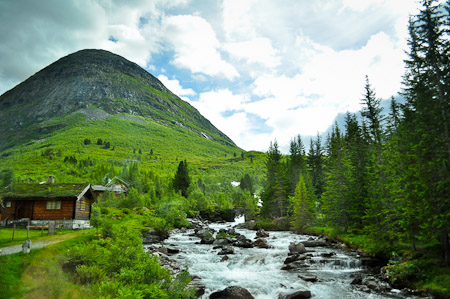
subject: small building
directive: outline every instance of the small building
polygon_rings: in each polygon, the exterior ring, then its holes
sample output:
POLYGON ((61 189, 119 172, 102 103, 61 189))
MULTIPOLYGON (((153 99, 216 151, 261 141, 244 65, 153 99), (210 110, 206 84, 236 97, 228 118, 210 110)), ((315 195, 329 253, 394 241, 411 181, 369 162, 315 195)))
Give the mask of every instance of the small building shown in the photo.
POLYGON ((3 225, 18 221, 30 221, 30 225, 48 225, 49 221, 56 221, 60 226, 73 229, 85 228, 89 228, 89 222, 91 214, 91 206, 95 199, 93 191, 90 184, 46 184, 12 184, 5 189, 1 191, 0 197, 3 198, 3 205, 4 209, 0 218, 3 225))
POLYGON ((105 192, 109 192, 114 194, 117 196, 121 194, 126 194, 128 190, 129 186, 129 184, 123 180, 117 177, 113 177, 105 186, 101 185, 92 185, 92 190, 93 190, 96 197, 103 197, 103 196, 105 192))

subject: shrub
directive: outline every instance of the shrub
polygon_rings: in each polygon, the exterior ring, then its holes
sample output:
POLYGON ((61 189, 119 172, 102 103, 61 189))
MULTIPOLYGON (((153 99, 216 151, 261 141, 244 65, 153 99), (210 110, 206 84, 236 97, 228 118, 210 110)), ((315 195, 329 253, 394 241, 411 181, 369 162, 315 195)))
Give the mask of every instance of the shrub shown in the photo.
POLYGON ((78 265, 75 270, 76 274, 76 278, 80 284, 88 284, 97 283, 101 281, 106 277, 105 272, 100 266, 96 265, 90 265, 92 266, 84 265, 78 265))

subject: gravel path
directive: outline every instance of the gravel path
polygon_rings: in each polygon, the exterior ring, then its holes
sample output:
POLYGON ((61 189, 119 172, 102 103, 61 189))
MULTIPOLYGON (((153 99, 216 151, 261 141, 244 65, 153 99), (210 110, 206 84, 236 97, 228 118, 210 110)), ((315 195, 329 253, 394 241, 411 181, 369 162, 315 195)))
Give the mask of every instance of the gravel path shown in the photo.
MULTIPOLYGON (((61 242, 75 237, 80 234, 72 233, 67 234, 55 236, 50 238, 47 238, 43 240, 37 240, 35 241, 31 240, 31 250, 40 248, 45 247, 49 245, 61 242)), ((0 256, 4 255, 8 255, 16 253, 22 252, 22 244, 18 245, 16 245, 4 247, 0 248, 0 256)))

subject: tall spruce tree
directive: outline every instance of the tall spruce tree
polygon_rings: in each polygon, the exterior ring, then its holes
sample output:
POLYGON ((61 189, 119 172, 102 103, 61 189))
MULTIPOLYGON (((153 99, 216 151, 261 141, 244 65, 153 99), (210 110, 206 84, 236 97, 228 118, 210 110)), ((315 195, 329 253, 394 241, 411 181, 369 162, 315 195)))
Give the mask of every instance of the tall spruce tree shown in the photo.
POLYGON ((293 196, 295 192, 301 173, 305 173, 307 170, 305 158, 305 151, 303 143, 299 134, 290 142, 290 154, 288 160, 288 166, 287 164, 288 174, 287 172, 289 186, 288 187, 288 195, 293 196))
POLYGON ((182 193, 180 194, 186 198, 187 198, 188 194, 188 190, 190 183, 190 178, 187 163, 185 159, 184 161, 180 161, 178 168, 173 180, 173 187, 175 191, 180 192, 182 193))
POLYGON ((261 197, 263 202, 262 211, 262 215, 266 217, 278 217, 286 215, 287 205, 286 183, 285 170, 281 160, 282 156, 276 140, 272 143, 271 141, 267 154, 266 167, 267 171, 266 176, 264 190, 261 197))
POLYGON ((405 198, 407 202, 405 206, 414 208, 421 207, 420 220, 423 235, 438 236, 441 242, 445 264, 450 265, 450 246, 449 242, 450 222, 450 173, 449 169, 450 159, 450 103, 449 99, 450 85, 450 63, 449 48, 450 32, 449 1, 445 7, 436 1, 424 0, 422 4, 422 8, 417 16, 411 17, 409 25, 408 55, 404 80, 406 103, 403 110, 404 120, 400 128, 407 144, 402 157, 405 168, 403 179, 405 187, 405 198))
POLYGON ((315 208, 315 203, 314 198, 311 197, 311 192, 308 191, 307 186, 304 178, 301 173, 296 187, 294 196, 291 197, 292 213, 292 219, 291 223, 293 227, 297 230, 302 230, 308 226, 311 225, 314 218, 315 208))
POLYGON ((321 138, 318 133, 315 140, 311 139, 310 144, 310 148, 309 148, 307 160, 310 171, 312 183, 316 197, 320 203, 320 199, 324 189, 325 180, 324 165, 324 161, 325 157, 324 154, 324 150, 322 146, 322 142, 321 138))
POLYGON ((348 211, 350 215, 350 221, 349 226, 356 229, 363 229, 363 219, 366 213, 368 192, 367 188, 368 180, 367 172, 368 152, 368 142, 364 138, 361 126, 359 125, 356 114, 347 113, 345 119, 345 130, 346 130, 344 139, 345 143, 345 147, 351 167, 351 178, 349 178, 350 185, 349 186, 349 192, 350 210, 348 211))
POLYGON ((336 229, 342 231, 347 231, 351 222, 351 215, 349 212, 351 209, 350 192, 352 184, 352 167, 345 149, 343 137, 336 122, 333 128, 332 132, 327 141, 327 153, 328 157, 326 175, 326 184, 324 193, 322 195, 322 209, 327 223, 336 229))

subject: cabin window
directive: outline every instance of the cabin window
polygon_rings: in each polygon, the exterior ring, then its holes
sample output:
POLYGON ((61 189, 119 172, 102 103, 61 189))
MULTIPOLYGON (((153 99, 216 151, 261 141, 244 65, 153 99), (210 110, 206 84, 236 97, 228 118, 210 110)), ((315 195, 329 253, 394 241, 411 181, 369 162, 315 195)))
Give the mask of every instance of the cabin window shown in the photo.
POLYGON ((11 206, 11 201, 7 201, 6 200, 5 205, 6 208, 10 208, 11 206))
POLYGON ((61 209, 61 201, 47 201, 46 208, 46 209, 50 210, 57 209, 61 209))

